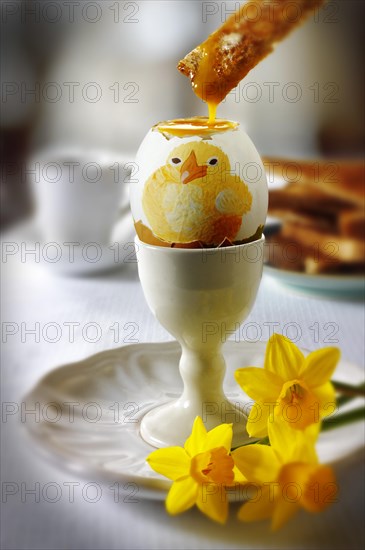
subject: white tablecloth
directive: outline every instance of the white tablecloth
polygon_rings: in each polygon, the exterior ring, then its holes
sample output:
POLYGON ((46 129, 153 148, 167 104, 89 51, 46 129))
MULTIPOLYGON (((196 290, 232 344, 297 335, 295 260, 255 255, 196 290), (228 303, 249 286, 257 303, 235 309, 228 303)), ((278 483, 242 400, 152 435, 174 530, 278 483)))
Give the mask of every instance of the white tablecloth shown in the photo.
MULTIPOLYGON (((67 548, 71 549, 266 548, 333 548, 354 549, 363 547, 363 474, 362 457, 358 454, 337 465, 335 470, 341 487, 338 502, 319 515, 300 514, 278 533, 272 534, 267 523, 243 524, 235 520, 236 504, 233 508, 227 527, 216 525, 194 510, 175 518, 167 517, 162 503, 152 501, 114 502, 113 493, 107 486, 101 486, 100 500, 93 502, 92 486, 86 499, 82 496, 87 481, 57 468, 48 460, 41 458, 23 436, 18 414, 3 417, 2 428, 2 549, 56 549, 67 548), (63 489, 56 502, 50 502, 56 495, 48 483, 56 483, 63 489), (28 493, 32 489, 40 490, 40 495, 28 493), (74 499, 69 497, 73 481, 74 499)), ((2 404, 20 403, 23 397, 43 375, 57 366, 83 358, 102 350, 128 344, 131 338, 140 342, 164 341, 171 338, 154 318, 146 305, 138 279, 136 264, 125 264, 112 272, 83 278, 68 278, 56 276, 32 261, 23 262, 19 253, 6 258, 2 265, 2 404), (36 335, 26 332, 36 328, 36 335)), ((264 276, 254 309, 237 336, 241 339, 267 339, 273 329, 297 340, 298 345, 310 349, 332 344, 340 346, 344 358, 363 367, 364 347, 364 309, 360 302, 312 298, 293 293, 276 285, 272 280, 264 276)), ((19 236, 6 235, 6 242, 15 241, 19 236)))

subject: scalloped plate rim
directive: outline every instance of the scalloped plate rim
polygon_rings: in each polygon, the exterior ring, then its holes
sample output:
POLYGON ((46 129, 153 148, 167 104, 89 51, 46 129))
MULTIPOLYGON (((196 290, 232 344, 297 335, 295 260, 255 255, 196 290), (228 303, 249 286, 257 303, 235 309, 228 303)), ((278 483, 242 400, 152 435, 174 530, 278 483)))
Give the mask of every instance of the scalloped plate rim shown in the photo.
MULTIPOLYGON (((78 461, 77 453, 71 457, 69 453, 62 452, 38 428, 33 429, 25 425, 24 429, 30 439, 36 443, 36 448, 41 456, 52 457, 57 466, 77 474, 83 477, 90 477, 90 474, 97 475, 100 482, 116 482, 116 476, 121 483, 133 483, 138 485, 138 496, 142 498, 162 500, 171 483, 160 476, 156 477, 139 475, 128 472, 117 474, 105 468, 94 468, 84 462, 82 458, 78 461)), ((40 391, 45 384, 61 374, 69 374, 64 371, 72 371, 76 368, 90 368, 90 361, 97 368, 103 369, 102 363, 109 357, 124 358, 153 349, 156 353, 152 355, 152 360, 159 357, 159 351, 173 354, 178 361, 180 346, 175 340, 166 342, 138 343, 102 351, 78 361, 59 366, 44 375, 23 399, 25 403, 40 391)), ((228 340, 223 348, 223 352, 226 358, 233 353, 233 349, 238 352, 240 348, 251 348, 250 352, 263 355, 267 342, 261 341, 253 342, 228 340)), ((339 364, 340 372, 337 378, 344 381, 349 379, 345 375, 347 369, 350 373, 358 376, 360 383, 363 378, 363 373, 359 367, 341 359, 339 364)), ((333 445, 332 436, 333 432, 328 432, 320 438, 325 445, 333 445)), ((156 405, 153 404, 145 407, 141 412, 140 417, 156 405)), ((178 379, 181 380, 177 367, 176 371, 178 379)), ((143 442, 152 452, 153 448, 143 442)), ((308 354, 308 350, 300 348, 304 352, 308 354)), ((242 391, 242 403, 245 395, 242 391)), ((347 455, 356 449, 351 449, 347 455)), ((147 354, 150 361, 151 355, 147 354)), ((117 430, 119 424, 115 424, 117 430)), ((138 429, 138 437, 141 439, 138 429)))

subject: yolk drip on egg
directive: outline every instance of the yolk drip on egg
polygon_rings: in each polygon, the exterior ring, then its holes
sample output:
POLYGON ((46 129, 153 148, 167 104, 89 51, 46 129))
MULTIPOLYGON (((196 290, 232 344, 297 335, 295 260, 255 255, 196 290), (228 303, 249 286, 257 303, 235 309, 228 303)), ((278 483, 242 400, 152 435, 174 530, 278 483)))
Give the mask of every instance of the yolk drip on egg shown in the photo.
POLYGON ((214 133, 219 133, 237 129, 240 123, 222 119, 214 119, 212 123, 210 121, 207 117, 193 117, 186 119, 177 119, 161 122, 154 126, 152 130, 157 130, 163 134, 172 135, 178 137, 185 137, 198 135, 203 136, 208 136, 214 133))

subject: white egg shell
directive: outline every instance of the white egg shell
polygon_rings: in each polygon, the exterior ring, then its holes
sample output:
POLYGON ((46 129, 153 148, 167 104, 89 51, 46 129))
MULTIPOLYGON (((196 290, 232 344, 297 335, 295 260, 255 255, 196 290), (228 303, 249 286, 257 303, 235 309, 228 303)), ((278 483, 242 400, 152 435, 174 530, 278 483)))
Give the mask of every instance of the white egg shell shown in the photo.
MULTIPOLYGON (((142 224, 156 236, 166 242, 188 242, 199 240, 211 245, 212 238, 208 237, 204 239, 197 233, 199 227, 220 224, 219 240, 222 236, 222 228, 229 216, 235 199, 235 191, 230 186, 229 181, 237 181, 237 177, 230 180, 231 175, 238 176, 248 193, 250 205, 241 216, 241 223, 235 223, 234 234, 225 235, 233 242, 242 241, 260 237, 260 233, 265 223, 268 205, 268 191, 265 170, 259 154, 247 134, 239 127, 207 135, 199 134, 180 137, 166 134, 153 128, 148 132, 139 149, 135 160, 136 168, 130 182, 130 194, 131 208, 134 220, 137 225, 142 224), (179 145, 188 144, 185 150, 189 151, 202 142, 216 148, 218 158, 228 158, 229 167, 223 170, 215 169, 215 175, 186 183, 181 181, 188 172, 178 173, 180 167, 171 166, 171 154, 179 145), (154 216, 149 215, 144 196, 152 178, 159 178, 159 194, 153 197, 155 211, 154 216), (208 185, 211 204, 199 204, 199 199, 207 201, 208 185), (167 227, 166 233, 161 230, 161 224, 167 227), (158 216, 158 224, 154 223, 158 216)), ((208 152, 214 150, 209 147, 208 152)))

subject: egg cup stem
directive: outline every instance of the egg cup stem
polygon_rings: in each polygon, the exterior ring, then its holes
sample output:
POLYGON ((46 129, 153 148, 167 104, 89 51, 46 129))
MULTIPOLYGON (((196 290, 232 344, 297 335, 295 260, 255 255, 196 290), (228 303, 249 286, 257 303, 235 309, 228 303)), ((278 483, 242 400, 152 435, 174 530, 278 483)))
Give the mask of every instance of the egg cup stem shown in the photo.
MULTIPOLYGON (((225 364, 222 349, 224 342, 239 328, 239 324, 247 317, 254 303, 262 274, 264 237, 251 243, 224 248, 208 249, 184 249, 159 247, 146 244, 136 238, 136 249, 140 281, 148 304, 157 319, 176 339, 181 344, 182 352, 179 367, 184 386, 182 394, 179 399, 163 404, 158 404, 144 416, 141 423, 141 435, 147 442, 156 447, 182 445, 190 433, 195 416, 201 416, 208 430, 224 422, 233 423, 234 441, 242 444, 247 440, 246 423, 247 418, 243 407, 229 402, 223 391, 225 364)), ((170 373, 166 372, 167 381, 170 373)))

